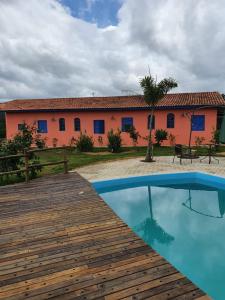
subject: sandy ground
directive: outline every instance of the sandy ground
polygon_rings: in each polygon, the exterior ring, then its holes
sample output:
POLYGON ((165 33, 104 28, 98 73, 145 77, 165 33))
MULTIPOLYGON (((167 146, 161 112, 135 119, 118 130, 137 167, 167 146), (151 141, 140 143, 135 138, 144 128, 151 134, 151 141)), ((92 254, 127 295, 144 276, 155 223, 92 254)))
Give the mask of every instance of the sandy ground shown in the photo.
POLYGON ((219 158, 219 163, 213 159, 211 164, 208 163, 208 158, 201 162, 200 163, 200 159, 193 160, 192 165, 190 160, 183 160, 181 166, 178 158, 174 160, 176 161, 173 164, 173 157, 166 157, 155 157, 156 161, 153 163, 146 163, 141 161, 143 157, 131 159, 113 161, 109 162, 105 162, 101 163, 78 168, 75 171, 82 175, 85 178, 90 181, 113 178, 125 177, 159 173, 169 173, 191 171, 200 171, 218 175, 225 177, 225 158, 219 158))

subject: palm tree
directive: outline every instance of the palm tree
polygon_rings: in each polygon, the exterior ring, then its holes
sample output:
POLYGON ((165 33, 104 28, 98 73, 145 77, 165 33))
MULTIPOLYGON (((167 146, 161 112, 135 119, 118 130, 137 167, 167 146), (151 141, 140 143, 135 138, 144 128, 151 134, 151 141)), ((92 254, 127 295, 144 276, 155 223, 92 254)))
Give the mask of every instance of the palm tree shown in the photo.
POLYGON ((158 84, 156 79, 155 79, 150 75, 146 76, 140 80, 140 85, 143 91, 144 97, 144 99, 147 105, 149 105, 151 111, 150 118, 149 131, 148 144, 147 151, 145 159, 146 162, 153 162, 153 158, 152 129, 152 123, 153 121, 155 108, 158 102, 172 89, 178 86, 177 82, 172 78, 166 78, 161 81, 158 84))

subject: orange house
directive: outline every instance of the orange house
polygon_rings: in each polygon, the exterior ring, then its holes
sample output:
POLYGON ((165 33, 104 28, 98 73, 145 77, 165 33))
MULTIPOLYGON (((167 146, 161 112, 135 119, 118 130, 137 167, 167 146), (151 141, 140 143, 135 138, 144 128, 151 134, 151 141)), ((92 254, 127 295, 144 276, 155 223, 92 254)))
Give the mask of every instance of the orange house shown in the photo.
MULTIPOLYGON (((77 138, 82 131, 93 137, 95 146, 107 146, 107 132, 112 129, 122 131, 122 138, 123 146, 132 146, 133 144, 127 130, 132 124, 141 136, 138 141, 138 146, 143 146, 147 144, 146 139, 148 132, 150 109, 146 104, 142 96, 117 96, 115 97, 103 97, 69 98, 13 100, 2 104, 0 109, 6 113, 6 121, 7 139, 11 138, 18 132, 22 123, 36 126, 41 135, 46 138, 48 147, 55 145, 59 146, 71 144, 71 138, 77 138)), ((157 129, 163 129, 167 131, 170 138, 175 137, 175 142, 181 144, 188 144, 190 132, 192 126, 192 134, 191 143, 194 144, 197 137, 204 137, 204 143, 210 142, 213 130, 218 129, 221 125, 225 107, 225 101, 221 95, 217 92, 205 92, 203 93, 186 93, 168 94, 157 105, 153 122, 154 131, 157 129)), ((164 141, 165 146, 171 143, 171 139, 164 141)))

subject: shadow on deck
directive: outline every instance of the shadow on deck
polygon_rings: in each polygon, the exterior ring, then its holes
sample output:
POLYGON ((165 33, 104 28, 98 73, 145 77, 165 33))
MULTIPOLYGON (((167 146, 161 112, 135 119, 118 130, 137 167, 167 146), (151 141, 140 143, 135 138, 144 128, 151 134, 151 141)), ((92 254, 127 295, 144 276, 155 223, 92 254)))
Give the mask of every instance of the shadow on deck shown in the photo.
POLYGON ((119 299, 123 298, 132 299, 141 299, 145 298, 158 299, 210 299, 199 289, 135 235, 113 212, 96 193, 88 182, 76 173, 65 175, 58 175, 46 177, 32 181, 28 184, 19 184, 12 186, 0 188, 0 284, 0 299, 20 300, 25 299, 39 300, 52 298, 57 299, 119 299))

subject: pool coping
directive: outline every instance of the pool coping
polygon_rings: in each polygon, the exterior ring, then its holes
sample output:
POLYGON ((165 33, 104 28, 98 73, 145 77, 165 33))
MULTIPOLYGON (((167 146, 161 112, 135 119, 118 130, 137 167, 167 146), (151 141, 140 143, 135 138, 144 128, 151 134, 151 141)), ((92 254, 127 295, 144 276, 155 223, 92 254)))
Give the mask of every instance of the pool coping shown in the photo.
POLYGON ((203 183, 216 185, 216 187, 221 186, 222 183, 225 187, 225 177, 220 175, 197 171, 193 172, 194 171, 189 171, 185 172, 181 172, 163 173, 154 173, 142 175, 134 176, 129 176, 117 178, 112 178, 96 180, 90 181, 90 182, 95 189, 111 187, 119 186, 127 184, 136 183, 141 183, 146 181, 147 180, 151 180, 151 183, 157 182, 160 178, 160 181, 166 180, 177 179, 178 177, 184 179, 193 179, 196 181, 203 183))

